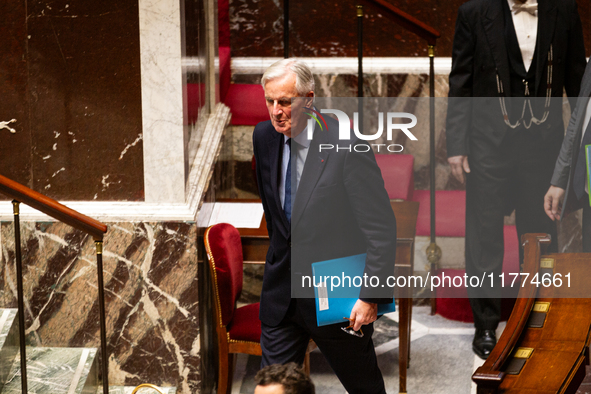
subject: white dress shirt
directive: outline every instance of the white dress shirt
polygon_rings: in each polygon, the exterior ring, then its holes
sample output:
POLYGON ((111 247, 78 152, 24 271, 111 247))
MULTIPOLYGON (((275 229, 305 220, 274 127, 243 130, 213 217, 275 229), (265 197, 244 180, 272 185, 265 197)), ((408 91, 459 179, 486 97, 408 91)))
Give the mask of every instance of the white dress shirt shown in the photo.
MULTIPOLYGON (((511 11, 512 18, 526 72, 529 70, 532 62, 536 44, 538 21, 538 13, 536 10, 535 15, 531 15, 529 12, 523 11, 516 13, 516 11, 511 11)), ((507 0, 510 8, 512 10, 515 3, 522 4, 516 0, 507 0)), ((525 4, 537 4, 537 0, 528 0, 525 4)))

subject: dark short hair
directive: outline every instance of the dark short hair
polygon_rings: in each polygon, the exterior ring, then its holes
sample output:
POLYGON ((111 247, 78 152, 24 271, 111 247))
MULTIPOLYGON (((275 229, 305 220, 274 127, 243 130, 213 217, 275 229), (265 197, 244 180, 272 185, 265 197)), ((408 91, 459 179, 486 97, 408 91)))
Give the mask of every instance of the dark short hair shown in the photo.
POLYGON ((262 386, 266 386, 274 384, 282 384, 285 394, 315 394, 315 390, 314 385, 308 375, 304 372, 303 368, 299 367, 297 363, 291 362, 283 365, 277 364, 264 367, 256 374, 255 379, 256 384, 262 386))

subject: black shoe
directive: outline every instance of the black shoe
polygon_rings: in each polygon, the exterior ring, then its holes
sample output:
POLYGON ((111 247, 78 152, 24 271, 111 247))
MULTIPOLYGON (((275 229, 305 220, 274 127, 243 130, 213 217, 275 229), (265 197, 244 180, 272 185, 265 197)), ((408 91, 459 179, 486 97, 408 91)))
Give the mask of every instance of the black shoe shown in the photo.
POLYGON ((475 333, 474 339, 472 345, 474 353, 482 359, 487 359, 492 350, 495 346, 497 342, 495 332, 494 330, 487 330, 477 329, 475 333))

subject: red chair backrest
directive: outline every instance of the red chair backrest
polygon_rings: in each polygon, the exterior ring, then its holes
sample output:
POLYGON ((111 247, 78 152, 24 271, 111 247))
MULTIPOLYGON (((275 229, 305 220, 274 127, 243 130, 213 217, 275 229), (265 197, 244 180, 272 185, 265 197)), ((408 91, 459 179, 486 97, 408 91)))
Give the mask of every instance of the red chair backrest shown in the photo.
POLYGON ((243 258, 241 240, 240 235, 237 229, 231 225, 226 223, 221 223, 211 226, 205 233, 205 243, 209 261, 213 273, 215 268, 214 282, 216 297, 215 301, 221 314, 221 323, 225 326, 232 320, 236 302, 240 295, 242 290, 243 280, 243 258))

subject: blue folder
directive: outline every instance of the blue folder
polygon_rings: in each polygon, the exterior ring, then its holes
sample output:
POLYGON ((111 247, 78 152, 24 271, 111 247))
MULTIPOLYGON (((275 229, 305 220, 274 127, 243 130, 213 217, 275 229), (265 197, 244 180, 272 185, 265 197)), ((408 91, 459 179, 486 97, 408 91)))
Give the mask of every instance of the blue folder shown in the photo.
MULTIPOLYGON (((349 317, 352 309, 359 297, 360 289, 358 280, 353 279, 356 277, 362 278, 365 267, 366 253, 362 254, 318 262, 312 264, 313 282, 315 294, 317 325, 322 326, 331 324, 348 322, 343 318, 349 317), (342 283, 345 276, 345 285, 336 286, 338 281, 329 279, 325 287, 318 286, 324 279, 324 277, 338 277, 342 283), (350 287, 347 277, 351 277, 351 283, 350 287)), ((378 315, 395 311, 395 302, 387 304, 378 304, 378 315)))

